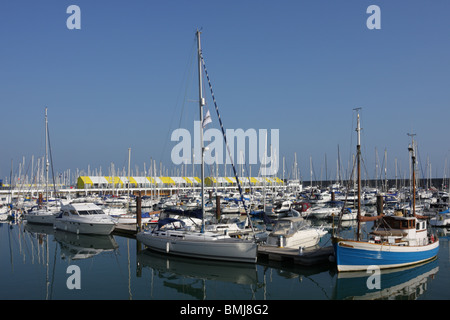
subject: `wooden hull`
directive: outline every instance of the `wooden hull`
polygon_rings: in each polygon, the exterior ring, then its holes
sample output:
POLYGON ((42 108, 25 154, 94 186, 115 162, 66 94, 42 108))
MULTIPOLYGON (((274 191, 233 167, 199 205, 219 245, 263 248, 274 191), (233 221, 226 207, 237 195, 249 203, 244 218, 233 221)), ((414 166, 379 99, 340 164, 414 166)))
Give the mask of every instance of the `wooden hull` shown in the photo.
POLYGON ((376 266, 382 269, 394 268, 408 266, 426 261, 436 257, 439 249, 439 241, 437 240, 427 245, 419 246, 404 246, 385 244, 381 244, 366 242, 350 240, 334 239, 333 243, 338 271, 362 271, 366 270, 371 266, 376 266))

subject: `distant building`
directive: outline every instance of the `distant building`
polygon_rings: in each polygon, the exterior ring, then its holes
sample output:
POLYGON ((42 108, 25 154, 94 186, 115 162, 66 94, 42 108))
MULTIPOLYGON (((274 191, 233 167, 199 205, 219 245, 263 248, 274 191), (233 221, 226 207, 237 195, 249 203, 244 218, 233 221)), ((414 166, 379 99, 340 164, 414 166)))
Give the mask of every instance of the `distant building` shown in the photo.
MULTIPOLYGON (((148 188, 155 187, 159 188, 170 187, 197 187, 201 185, 201 179, 197 177, 133 177, 119 176, 114 177, 108 176, 79 176, 77 180, 77 189, 100 189, 127 188, 128 186, 131 188, 148 188)), ((261 186, 265 185, 269 186, 278 185, 284 185, 283 181, 276 177, 244 177, 239 179, 242 186, 261 186)), ((237 186, 235 177, 205 177, 205 186, 230 187, 237 186)))

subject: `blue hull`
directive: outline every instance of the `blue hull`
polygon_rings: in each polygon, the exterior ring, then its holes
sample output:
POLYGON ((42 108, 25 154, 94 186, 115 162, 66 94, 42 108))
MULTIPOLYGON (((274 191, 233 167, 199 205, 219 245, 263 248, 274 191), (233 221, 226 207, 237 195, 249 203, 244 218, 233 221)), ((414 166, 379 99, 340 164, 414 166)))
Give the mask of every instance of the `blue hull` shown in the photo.
POLYGON ((438 254, 439 246, 439 242, 437 241, 429 245, 417 247, 405 247, 365 243, 361 242, 345 240, 333 243, 338 271, 361 271, 366 270, 370 266, 377 266, 381 269, 401 267, 423 262, 433 258, 438 254))

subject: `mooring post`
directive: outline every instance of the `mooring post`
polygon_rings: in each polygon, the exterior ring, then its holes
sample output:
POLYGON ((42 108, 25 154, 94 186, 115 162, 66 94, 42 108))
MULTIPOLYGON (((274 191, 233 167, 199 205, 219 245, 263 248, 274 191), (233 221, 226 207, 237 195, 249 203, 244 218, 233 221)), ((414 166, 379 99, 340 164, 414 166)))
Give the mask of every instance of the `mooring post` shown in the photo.
POLYGON ((379 215, 383 214, 383 196, 381 195, 377 195, 377 203, 376 201, 377 207, 377 214, 379 215))
POLYGON ((141 190, 140 192, 139 190, 138 195, 136 198, 136 206, 137 214, 136 212, 137 226, 137 232, 140 232, 141 230, 141 195, 141 190))
POLYGON ((220 219, 221 213, 220 200, 220 196, 218 195, 216 195, 216 218, 218 222, 220 219))

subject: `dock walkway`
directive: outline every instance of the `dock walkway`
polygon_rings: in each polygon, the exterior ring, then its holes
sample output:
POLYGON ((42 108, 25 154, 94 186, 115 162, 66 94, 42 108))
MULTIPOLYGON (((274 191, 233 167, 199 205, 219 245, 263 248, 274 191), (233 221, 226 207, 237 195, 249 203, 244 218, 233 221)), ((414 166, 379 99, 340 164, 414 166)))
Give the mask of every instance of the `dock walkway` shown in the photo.
MULTIPOLYGON (((258 247, 258 257, 265 258, 275 261, 290 261, 298 265, 308 266, 331 263, 334 251, 332 246, 306 248, 300 251, 299 249, 278 247, 274 246, 260 245, 258 247)), ((135 224, 119 224, 112 233, 132 238, 136 238, 137 228, 135 224)))
POLYGON ((297 264, 308 266, 322 264, 330 262, 330 257, 334 255, 333 246, 307 248, 300 251, 299 249, 291 248, 285 248, 270 246, 263 245, 258 247, 258 255, 266 257, 270 260, 281 261, 291 261, 297 264))

